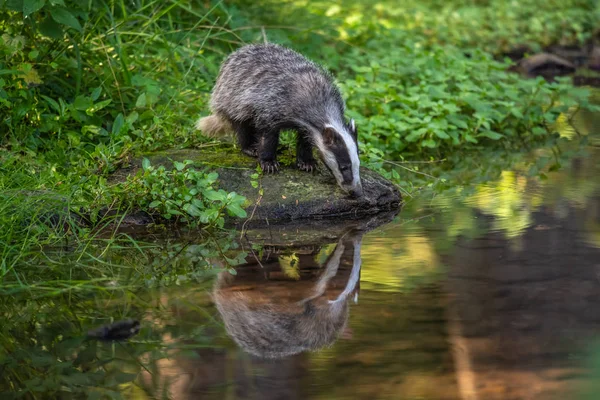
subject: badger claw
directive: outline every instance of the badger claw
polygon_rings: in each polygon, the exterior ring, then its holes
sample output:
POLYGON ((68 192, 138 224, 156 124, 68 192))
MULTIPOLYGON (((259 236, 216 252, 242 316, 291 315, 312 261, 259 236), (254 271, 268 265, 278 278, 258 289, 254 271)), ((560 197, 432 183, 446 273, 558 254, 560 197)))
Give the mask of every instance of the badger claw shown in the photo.
POLYGON ((316 169, 314 164, 301 161, 298 161, 297 164, 297 168, 300 170, 308 172, 312 172, 311 173, 316 169))
POLYGON ((278 172, 280 168, 280 164, 276 161, 269 161, 261 160, 260 163, 261 168, 264 174, 272 174, 278 172))

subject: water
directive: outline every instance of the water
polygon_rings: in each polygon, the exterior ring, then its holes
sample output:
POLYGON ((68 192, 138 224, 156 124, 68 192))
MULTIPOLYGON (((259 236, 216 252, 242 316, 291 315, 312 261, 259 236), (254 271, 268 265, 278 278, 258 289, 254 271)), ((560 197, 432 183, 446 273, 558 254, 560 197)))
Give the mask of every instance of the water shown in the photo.
MULTIPOLYGON (((295 227, 278 234, 267 247, 253 249, 234 275, 221 269, 207 275, 201 267, 208 254, 201 239, 156 240, 161 244, 150 253, 142 249, 117 249, 114 256, 100 251, 103 271, 96 277, 102 290, 31 291, 30 298, 3 299, 5 322, 1 337, 7 356, 0 360, 0 370, 13 387, 4 386, 3 399, 20 396, 35 398, 157 398, 192 399, 427 399, 438 400, 505 399, 590 399, 598 396, 600 317, 600 151, 598 140, 590 136, 589 143, 560 158, 562 169, 541 175, 531 169, 537 159, 553 159, 551 148, 539 150, 486 183, 411 200, 394 220, 367 233, 349 228, 341 239, 328 239, 325 231, 317 239, 301 239, 295 227), (85 341, 84 331, 115 319, 129 318, 140 318, 142 330, 126 342, 85 341), (168 288, 139 289, 161 279, 170 281, 168 288)), ((585 134, 600 122, 598 116, 584 115, 576 127, 585 134)))

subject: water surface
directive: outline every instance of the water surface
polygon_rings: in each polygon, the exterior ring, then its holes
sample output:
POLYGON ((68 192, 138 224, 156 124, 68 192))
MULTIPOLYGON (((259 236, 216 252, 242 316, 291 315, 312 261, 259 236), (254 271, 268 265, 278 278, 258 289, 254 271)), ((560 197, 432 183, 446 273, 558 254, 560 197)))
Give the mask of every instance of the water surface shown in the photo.
MULTIPOLYGON (((94 263, 96 288, 82 278, 81 287, 37 289, 28 294, 2 297, 4 357, 0 364, 5 380, 4 397, 67 398, 282 399, 505 399, 557 399, 596 398, 596 347, 600 332, 600 143, 592 134, 600 118, 585 114, 578 122, 579 133, 590 134, 583 146, 565 146, 560 156, 551 148, 537 150, 486 182, 410 199, 395 220, 370 232, 350 229, 340 238, 288 245, 281 243, 244 250, 249 254, 233 275, 211 260, 205 239, 184 237, 165 239, 157 235, 149 248, 117 248, 112 252, 98 250, 94 263), (142 330, 126 342, 85 341, 86 330, 121 318, 139 318, 142 330), (539 170, 536 166, 541 159, 557 164, 556 171, 539 170), (212 262, 215 268, 208 274, 204 266, 212 262)), ((61 267, 41 258, 37 275, 61 267)), ((289 243, 294 242, 294 230, 289 230, 289 243)), ((83 271, 72 269, 71 280, 83 271)), ((230 258, 241 249, 229 249, 230 258)))

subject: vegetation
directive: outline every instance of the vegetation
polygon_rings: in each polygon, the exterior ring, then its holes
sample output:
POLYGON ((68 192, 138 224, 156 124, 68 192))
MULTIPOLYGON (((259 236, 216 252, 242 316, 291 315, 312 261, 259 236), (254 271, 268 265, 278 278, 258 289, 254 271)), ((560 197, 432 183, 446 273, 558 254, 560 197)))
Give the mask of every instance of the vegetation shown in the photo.
MULTIPOLYGON (((222 228, 226 215, 244 216, 242 196, 218 189, 215 172, 195 169, 187 162, 174 164, 172 170, 147 164, 126 182, 112 183, 109 175, 145 153, 172 147, 206 148, 211 142, 193 130, 194 119, 207 112, 207 101, 222 58, 243 43, 269 40, 289 45, 330 68, 336 75, 348 104, 348 114, 358 121, 363 162, 396 182, 407 195, 430 195, 436 208, 454 207, 468 217, 443 221, 451 237, 477 234, 472 214, 482 211, 501 216, 498 228, 511 238, 518 234, 540 198, 526 197, 518 190, 523 181, 502 171, 517 160, 521 150, 544 144, 550 150, 530 168, 536 178, 561 167, 556 120, 570 119, 578 109, 598 110, 590 102, 588 89, 574 88, 566 78, 550 84, 542 80, 525 80, 508 73, 501 55, 520 44, 535 50, 553 44, 581 44, 592 37, 600 15, 595 0, 534 1, 464 0, 350 1, 341 6, 322 1, 279 1, 121 0, 0 0, 0 227, 0 372, 0 391, 13 390, 16 397, 80 397, 91 387, 104 387, 97 397, 119 398, 122 383, 134 379, 138 371, 153 367, 137 361, 143 353, 156 361, 168 347, 158 343, 175 328, 165 323, 151 332, 143 332, 133 347, 95 347, 82 339, 86 328, 145 311, 158 290, 188 283, 202 284, 217 271, 243 261, 245 255, 222 228), (134 238, 113 230, 132 209, 154 211, 165 218, 187 221, 191 229, 173 236, 158 226, 155 233, 165 238, 134 238), (433 195, 443 188, 502 177, 500 192, 484 185, 473 189, 499 200, 474 206, 465 189, 459 197, 433 195), (127 373, 119 374, 106 360, 117 360, 127 373), (435 185, 433 194, 418 189, 435 185), (51 379, 62 375, 61 384, 51 379), (510 217, 514 223, 502 225, 510 217)), ((414 282, 422 282, 421 267, 434 262, 433 245, 413 238, 410 247, 420 249, 414 282)), ((177 337, 204 343, 204 324, 177 337)), ((404 284, 399 277, 386 286, 396 289, 404 284)), ((209 315, 211 329, 221 329, 209 315)), ((589 180, 572 183, 587 188, 589 180)), ((282 145, 293 146, 288 136, 282 145)), ((381 275, 370 280, 382 284, 381 275)))

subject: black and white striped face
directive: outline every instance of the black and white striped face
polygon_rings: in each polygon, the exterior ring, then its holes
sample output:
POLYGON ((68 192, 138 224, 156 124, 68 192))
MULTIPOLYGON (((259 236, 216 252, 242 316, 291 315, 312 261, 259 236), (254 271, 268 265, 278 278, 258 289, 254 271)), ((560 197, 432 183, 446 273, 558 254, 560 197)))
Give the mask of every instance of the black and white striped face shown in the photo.
POLYGON ((363 193, 359 172, 360 161, 358 155, 357 130, 353 119, 349 124, 326 124, 322 132, 322 140, 317 142, 317 146, 324 163, 334 176, 338 184, 342 189, 353 197, 361 197, 363 193))

